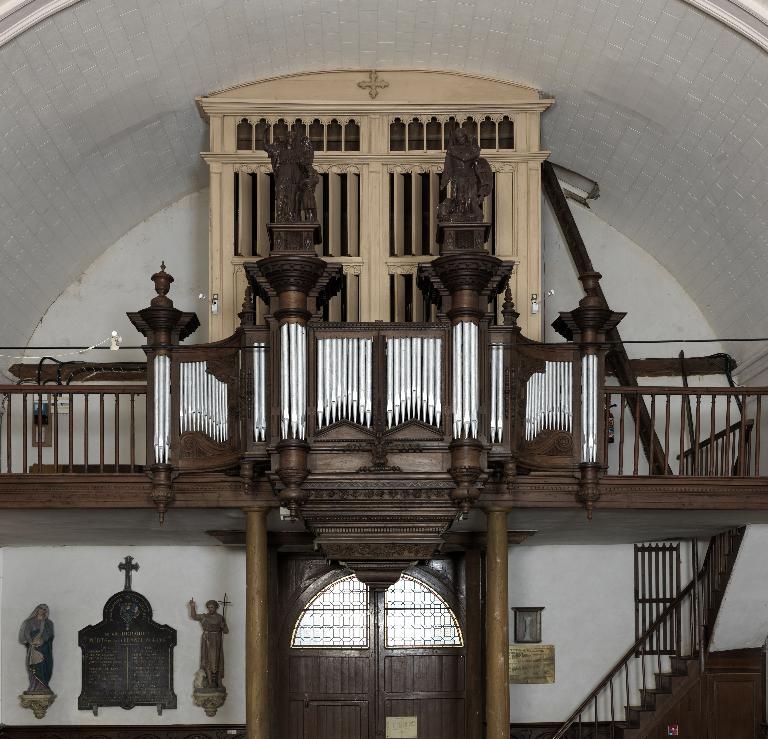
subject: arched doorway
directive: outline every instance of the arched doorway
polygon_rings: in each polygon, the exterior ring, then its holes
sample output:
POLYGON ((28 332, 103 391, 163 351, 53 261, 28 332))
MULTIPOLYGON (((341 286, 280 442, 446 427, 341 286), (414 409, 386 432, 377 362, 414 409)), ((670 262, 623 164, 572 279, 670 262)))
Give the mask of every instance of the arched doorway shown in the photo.
POLYGON ((373 590, 342 569, 326 572, 296 598, 281 624, 280 673, 281 691, 280 736, 289 739, 371 739, 392 736, 416 736, 420 739, 465 738, 466 669, 463 609, 446 572, 426 567, 409 569, 394 586, 383 592, 373 590))

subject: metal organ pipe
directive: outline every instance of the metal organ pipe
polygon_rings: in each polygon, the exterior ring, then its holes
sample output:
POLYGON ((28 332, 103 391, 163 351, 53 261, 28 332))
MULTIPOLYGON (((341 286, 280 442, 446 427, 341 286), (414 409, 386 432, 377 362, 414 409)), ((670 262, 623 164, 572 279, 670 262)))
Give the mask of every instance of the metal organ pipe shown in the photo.
MULTIPOLYGON (((197 432, 204 433, 217 442, 222 443, 228 440, 228 385, 209 374, 206 361, 181 362, 179 367, 180 387, 179 407, 180 411, 180 433, 189 432, 197 432)), ((256 357, 254 363, 254 425, 259 415, 259 402, 264 409, 263 370, 262 370, 261 395, 258 391, 258 365, 256 357)), ((262 410, 262 424, 265 415, 262 410)))
POLYGON ((256 342, 253 347, 253 380, 254 384, 253 391, 254 404, 253 423, 253 432, 255 441, 266 441, 266 344, 262 342, 256 342))
POLYGON ((154 437, 155 462, 159 464, 167 464, 169 460, 170 401, 170 358, 165 355, 157 355, 154 359, 154 380, 155 386, 154 409, 155 430, 154 437))
POLYGON ((454 438, 476 438, 478 429, 479 377, 478 325, 470 321, 461 321, 453 326, 453 424, 454 438))
MULTIPOLYGON (((564 431, 569 432, 572 428, 572 365, 570 361, 560 362, 545 361, 545 371, 534 373, 529 379, 526 386, 526 404, 525 437, 527 441, 533 441, 540 432, 548 430, 564 431)), ((497 381, 502 383, 501 374, 503 367, 503 359, 497 381)))
POLYGON ((417 420, 430 425, 439 425, 441 413, 441 360, 442 340, 434 337, 387 337, 386 342, 387 366, 387 427, 390 428, 412 420, 417 420))
POLYGON ((491 416, 490 420, 491 434, 491 443, 498 443, 502 442, 503 428, 504 407, 503 386, 503 356, 504 346, 495 344, 491 346, 491 416))
POLYGON ((597 461, 597 415, 598 403, 597 380, 597 356, 593 354, 582 356, 582 462, 593 463, 597 461))
MULTIPOLYGON (((306 344, 306 327, 297 323, 287 323, 282 325, 280 330, 281 342, 281 360, 280 364, 281 380, 281 438, 304 439, 306 434, 306 369, 307 365, 306 344)), ((324 362, 324 375, 328 370, 328 365, 324 362)))
POLYGON ((317 412, 318 428, 322 428, 338 421, 345 420, 371 427, 371 365, 373 340, 363 338, 317 339, 318 372, 317 379, 317 412))

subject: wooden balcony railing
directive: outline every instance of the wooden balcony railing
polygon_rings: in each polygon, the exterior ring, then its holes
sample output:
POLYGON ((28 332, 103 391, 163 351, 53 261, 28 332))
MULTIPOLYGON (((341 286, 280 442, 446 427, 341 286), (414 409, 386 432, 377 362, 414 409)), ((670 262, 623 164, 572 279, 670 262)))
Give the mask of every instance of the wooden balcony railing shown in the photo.
POLYGON ((604 396, 607 432, 603 441, 608 474, 646 476, 652 468, 662 469, 666 475, 705 477, 761 477, 761 458, 765 452, 761 443, 762 398, 768 394, 768 388, 676 387, 607 387, 604 396), (643 455, 641 435, 633 421, 633 408, 644 402, 649 409, 652 427, 660 441, 659 453, 662 459, 654 459, 654 446, 650 448, 649 459, 643 455))
POLYGON ((146 407, 146 385, 92 385, 88 386, 28 385, 0 386, 0 406, 3 412, 0 430, 0 474, 48 474, 133 473, 142 471, 145 463, 146 407))
POLYGON ((265 326, 242 329, 229 339, 209 345, 176 346, 161 355, 148 350, 147 385, 0 385, 0 474, 140 472, 159 463, 183 471, 225 470, 246 462, 266 464, 285 433, 297 433, 318 453, 333 453, 378 439, 390 440, 411 451, 445 451, 452 440, 471 433, 482 443, 488 467, 513 462, 519 474, 554 470, 576 474, 585 461, 599 466, 603 475, 644 477, 654 474, 688 477, 761 477, 767 463, 761 437, 762 405, 768 388, 605 387, 600 365, 591 369, 577 343, 541 344, 524 341, 506 326, 481 326, 477 340, 472 338, 470 370, 455 363, 456 330, 448 322, 389 324, 311 322, 307 327, 303 352, 294 360, 303 363, 306 382, 294 404, 282 402, 289 382, 277 332, 265 326), (635 423, 641 403, 648 408, 651 428, 639 429, 635 423), (645 444, 651 430, 658 443, 645 444), (456 383, 457 371, 469 381, 456 383))

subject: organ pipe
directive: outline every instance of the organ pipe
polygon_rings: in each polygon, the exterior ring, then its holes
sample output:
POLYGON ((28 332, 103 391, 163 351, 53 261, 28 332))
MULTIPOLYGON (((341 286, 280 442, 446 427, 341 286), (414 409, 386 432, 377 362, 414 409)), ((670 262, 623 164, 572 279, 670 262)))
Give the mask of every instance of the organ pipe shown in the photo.
POLYGON ((266 344, 262 342, 255 342, 253 349, 253 380, 254 384, 253 391, 254 404, 253 423, 254 441, 266 441, 266 419, 267 415, 266 402, 266 344))
MULTIPOLYGON (((546 361, 544 372, 536 372, 529 379, 526 386, 525 435, 526 441, 533 441, 540 432, 550 430, 570 432, 572 428, 572 365, 571 361, 559 362, 546 361)), ((497 382, 502 382, 500 375, 497 382)))
POLYGON ((478 404, 479 394, 478 371, 479 356, 478 351, 478 325, 470 321, 460 321, 453 326, 453 426, 455 438, 476 438, 478 426, 478 404))
MULTIPOLYGON (((304 439, 306 434, 306 368, 307 364, 306 345, 306 327, 297 323, 285 323, 280 328, 281 344, 281 360, 280 364, 281 384, 281 438, 304 439)), ((328 365, 324 363, 324 376, 327 371, 328 365)))
POLYGON ((442 339, 433 337, 387 337, 386 342, 387 364, 387 423, 388 429, 414 419, 430 425, 439 425, 441 418, 441 367, 442 339))
POLYGON ((597 375, 597 355, 591 354, 582 357, 582 462, 593 463, 597 461, 597 422, 598 400, 597 375))
MULTIPOLYGON (((206 361, 182 362, 179 367, 180 375, 180 392, 179 409, 181 434, 188 431, 204 433, 220 444, 228 439, 228 388, 226 383, 222 382, 209 373, 206 361)), ((254 424, 258 424, 260 402, 262 423, 264 418, 264 405, 263 372, 262 373, 261 396, 258 392, 257 375, 257 360, 255 356, 254 365, 254 424)))
POLYGON ((502 441, 503 429, 504 407, 503 384, 503 356, 504 346, 495 344, 491 346, 491 416, 490 420, 491 430, 491 443, 499 443, 502 441))
POLYGON ((154 440, 155 462, 159 464, 167 464, 169 460, 170 402, 170 358, 165 355, 157 355, 154 359, 154 380, 155 384, 154 399, 154 440))
POLYGON ((344 420, 370 427, 371 423, 371 400, 372 396, 371 373, 373 340, 361 338, 332 338, 317 340, 318 371, 317 380, 317 420, 319 429, 341 420, 344 420))

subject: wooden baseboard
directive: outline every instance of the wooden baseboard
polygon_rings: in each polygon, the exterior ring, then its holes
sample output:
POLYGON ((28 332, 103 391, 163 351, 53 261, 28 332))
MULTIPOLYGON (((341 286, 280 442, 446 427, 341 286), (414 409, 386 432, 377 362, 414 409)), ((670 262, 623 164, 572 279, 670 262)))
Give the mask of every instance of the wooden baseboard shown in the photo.
POLYGON ((245 739, 245 727, 241 725, 225 725, 206 724, 202 725, 132 726, 57 726, 53 725, 15 726, 0 726, 0 739, 191 739, 245 739))

